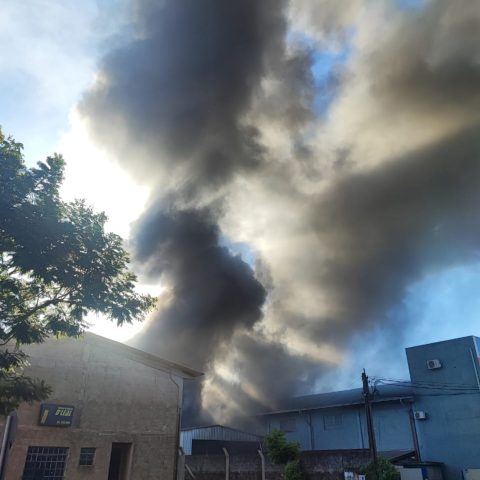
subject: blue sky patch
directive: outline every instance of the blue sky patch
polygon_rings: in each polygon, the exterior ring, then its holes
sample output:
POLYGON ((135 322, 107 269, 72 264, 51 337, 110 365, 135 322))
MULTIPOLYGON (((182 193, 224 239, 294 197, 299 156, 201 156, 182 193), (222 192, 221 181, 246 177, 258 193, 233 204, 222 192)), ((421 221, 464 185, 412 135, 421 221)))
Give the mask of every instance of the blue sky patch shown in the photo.
POLYGON ((253 270, 255 261, 256 256, 254 252, 247 243, 241 242, 233 242, 229 240, 225 235, 221 235, 219 242, 220 246, 223 246, 227 248, 235 255, 240 255, 243 261, 247 263, 253 270))

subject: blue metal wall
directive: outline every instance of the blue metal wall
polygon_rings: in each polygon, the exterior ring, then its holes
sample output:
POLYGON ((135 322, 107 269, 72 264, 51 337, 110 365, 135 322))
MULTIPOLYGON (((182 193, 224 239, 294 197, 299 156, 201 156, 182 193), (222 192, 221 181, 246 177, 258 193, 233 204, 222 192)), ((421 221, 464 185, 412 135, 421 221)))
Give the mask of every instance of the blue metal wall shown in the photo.
POLYGON ((457 339, 409 348, 406 350, 412 384, 415 388, 415 410, 427 412, 427 420, 416 420, 419 443, 422 460, 444 462, 445 472, 447 480, 461 480, 462 470, 468 468, 480 468, 480 387, 478 380, 480 372, 475 343, 479 340, 475 337, 466 337, 457 339), (427 360, 439 359, 442 364, 440 369, 431 370, 427 369, 427 360))
MULTIPOLYGON (((302 450, 355 449, 368 448, 368 437, 364 407, 360 405, 331 408, 324 408, 307 412, 269 415, 264 418, 267 433, 275 428, 281 429, 288 419, 295 419, 293 431, 286 432, 287 440, 299 442, 302 450), (339 419, 336 424, 331 419, 339 419)), ((403 450, 413 450, 413 440, 408 411, 410 405, 403 405, 399 401, 394 403, 378 403, 373 405, 374 426, 378 450, 382 451, 403 450)), ((289 425, 293 426, 291 420, 289 425)))

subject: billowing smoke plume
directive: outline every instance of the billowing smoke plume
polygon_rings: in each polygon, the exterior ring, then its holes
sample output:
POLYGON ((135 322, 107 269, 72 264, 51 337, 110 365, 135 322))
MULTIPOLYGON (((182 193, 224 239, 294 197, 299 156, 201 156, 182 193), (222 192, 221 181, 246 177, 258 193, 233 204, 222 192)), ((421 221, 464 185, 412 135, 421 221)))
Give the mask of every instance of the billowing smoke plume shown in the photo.
POLYGON ((342 364, 345 348, 354 336, 379 324, 393 331, 387 313, 401 302, 408 286, 432 272, 475 260, 480 246, 479 200, 480 184, 480 14, 476 0, 426 1, 409 10, 400 2, 350 2, 348 10, 338 1, 217 0, 135 0, 133 27, 104 59, 96 82, 79 107, 98 142, 113 151, 127 169, 152 187, 150 206, 134 226, 131 242, 136 263, 147 276, 164 284, 160 307, 134 342, 160 355, 207 371, 202 398, 204 408, 220 422, 261 408, 278 406, 285 397, 311 389, 325 373, 342 364), (331 67, 331 80, 316 85, 315 70, 331 49, 343 51, 341 64, 331 67), (232 252, 234 242, 246 244, 255 260, 247 262, 232 252), (324 86, 330 99, 318 112, 318 99, 324 86))
POLYGON ((142 178, 155 181, 172 191, 178 202, 187 200, 195 193, 194 203, 205 189, 209 197, 236 173, 256 169, 261 161, 262 149, 257 141, 258 131, 243 118, 262 79, 268 63, 275 67, 285 31, 285 21, 282 14, 282 3, 275 0, 235 2, 184 0, 180 2, 168 1, 138 0, 133 2, 135 17, 133 38, 105 57, 96 84, 83 101, 82 111, 91 119, 95 136, 104 144, 118 153, 120 161, 142 178))
POLYGON ((237 256, 231 255, 226 247, 219 245, 219 230, 213 219, 209 221, 208 213, 196 210, 165 213, 161 210, 157 212, 152 208, 146 217, 136 225, 135 247, 138 262, 147 262, 142 266, 155 278, 162 276, 171 289, 164 297, 164 304, 159 312, 152 315, 147 334, 141 343, 151 350, 158 348, 159 338, 162 345, 162 352, 166 357, 180 361, 185 358, 198 368, 205 369, 215 356, 217 345, 228 342, 238 327, 252 328, 262 317, 261 308, 265 300, 266 293, 262 285, 256 280, 250 267, 237 256))

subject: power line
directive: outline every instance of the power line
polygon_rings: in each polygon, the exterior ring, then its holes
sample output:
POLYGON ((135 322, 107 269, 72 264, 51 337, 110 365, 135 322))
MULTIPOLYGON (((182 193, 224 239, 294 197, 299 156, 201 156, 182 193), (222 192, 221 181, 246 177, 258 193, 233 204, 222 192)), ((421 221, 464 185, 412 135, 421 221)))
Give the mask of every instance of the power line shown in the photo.
POLYGON ((401 380, 382 377, 371 377, 375 380, 378 380, 390 382, 395 383, 411 384, 434 385, 443 385, 459 387, 469 387, 474 386, 476 385, 470 384, 450 383, 445 383, 421 381, 416 381, 414 382, 406 380, 401 380))
POLYGON ((409 388, 424 389, 437 390, 460 391, 478 391, 479 389, 477 385, 457 384, 450 384, 419 382, 414 382, 398 381, 390 379, 376 378, 376 382, 385 385, 390 385, 403 388, 409 388))

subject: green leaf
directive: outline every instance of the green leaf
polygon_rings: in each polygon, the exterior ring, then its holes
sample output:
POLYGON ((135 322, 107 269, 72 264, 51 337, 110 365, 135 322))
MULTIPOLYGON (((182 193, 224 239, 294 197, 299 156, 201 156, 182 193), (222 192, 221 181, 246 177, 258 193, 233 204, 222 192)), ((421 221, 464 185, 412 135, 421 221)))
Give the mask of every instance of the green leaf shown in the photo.
MULTIPOLYGON (((155 298, 135 292, 136 276, 128 269, 129 257, 119 236, 105 231, 106 214, 94 212, 82 199, 67 204, 61 200, 59 193, 65 170, 65 160, 57 153, 30 169, 25 166, 23 155, 23 145, 10 137, 6 138, 0 131, 0 342, 11 342, 18 345, 42 342, 49 336, 79 336, 86 327, 85 316, 91 312, 105 315, 118 325, 142 319, 155 305, 155 298)), ((21 402, 43 399, 50 391, 42 382, 38 383, 20 374, 25 359, 21 351, 2 350, 0 354, 0 412, 7 413, 21 402)))

